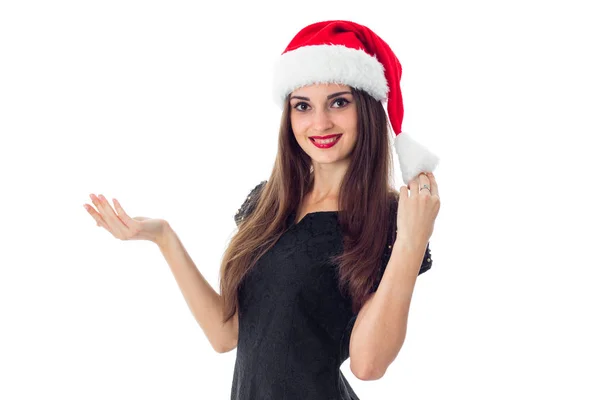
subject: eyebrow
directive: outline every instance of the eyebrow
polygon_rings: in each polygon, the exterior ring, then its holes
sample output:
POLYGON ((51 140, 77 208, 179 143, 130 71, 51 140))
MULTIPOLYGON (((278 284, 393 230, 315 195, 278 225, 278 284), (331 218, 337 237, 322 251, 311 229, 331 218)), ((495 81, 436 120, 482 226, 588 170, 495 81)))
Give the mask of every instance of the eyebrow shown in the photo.
MULTIPOLYGON (((348 91, 344 91, 342 92, 338 92, 328 95, 327 98, 328 100, 334 97, 344 94, 352 94, 352 93, 348 91)), ((310 101, 311 100, 307 97, 299 96, 291 96, 290 99, 296 98, 302 100, 310 101)))

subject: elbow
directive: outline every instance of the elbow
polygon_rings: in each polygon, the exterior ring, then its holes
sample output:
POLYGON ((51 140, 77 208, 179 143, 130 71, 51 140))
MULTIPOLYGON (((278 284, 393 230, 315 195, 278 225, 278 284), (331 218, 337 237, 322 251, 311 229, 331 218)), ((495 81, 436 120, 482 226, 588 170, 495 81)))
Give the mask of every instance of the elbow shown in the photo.
POLYGON ((229 352, 232 350, 233 350, 234 347, 218 346, 213 346, 213 348, 217 353, 221 354, 229 352))
POLYGON ((368 376, 368 380, 378 380, 382 378, 384 376, 387 369, 387 367, 383 367, 385 368, 373 369, 371 372, 368 376))
POLYGON ((227 352, 225 346, 224 346, 220 343, 214 343, 210 342, 211 346, 215 352, 220 354, 223 353, 227 352))
POLYGON ((378 367, 375 363, 371 362, 367 363, 362 363, 358 365, 352 363, 352 359, 350 367, 353 374, 359 379, 364 381, 368 381, 377 380, 383 377, 388 367, 378 367))
POLYGON ((226 353, 231 351, 237 347, 237 343, 233 344, 217 343, 211 343, 212 346, 215 351, 220 354, 226 353))
POLYGON ((359 370, 357 371, 353 369, 351 369, 356 378, 360 379, 358 380, 367 381, 372 380, 371 377, 371 375, 369 371, 365 369, 366 370, 359 370))
POLYGON ((216 346, 214 345, 212 346, 215 351, 216 352, 220 354, 227 353, 229 351, 226 347, 222 346, 216 346))
POLYGON ((238 337, 237 326, 235 332, 231 328, 225 327, 225 330, 221 331, 217 336, 213 337, 214 340, 209 340, 214 350, 218 353, 226 353, 231 351, 237 347, 238 343, 238 337))
POLYGON ((363 353, 361 357, 357 356, 353 358, 351 353, 350 358, 350 368, 353 374, 359 379, 365 381, 379 380, 384 376, 389 366, 395 359, 399 351, 395 351, 393 357, 390 357, 384 353, 375 354, 374 351, 369 350, 363 353))

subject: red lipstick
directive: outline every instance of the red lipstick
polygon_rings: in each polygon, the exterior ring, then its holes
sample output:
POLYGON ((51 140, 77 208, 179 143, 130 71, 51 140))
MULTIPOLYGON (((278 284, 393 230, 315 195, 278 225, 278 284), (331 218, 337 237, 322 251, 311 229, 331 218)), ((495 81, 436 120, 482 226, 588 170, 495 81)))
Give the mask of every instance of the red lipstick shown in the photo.
POLYGON ((309 138, 313 144, 317 147, 321 149, 327 149, 333 147, 340 139, 342 135, 343 134, 336 134, 332 135, 328 135, 322 137, 316 136, 309 137, 309 138), (327 143, 319 143, 314 140, 315 138, 318 139, 324 139, 337 138, 331 142, 327 143))
POLYGON ((335 137, 342 134, 331 134, 333 135, 319 136, 310 136, 310 138, 321 139, 326 139, 335 137))

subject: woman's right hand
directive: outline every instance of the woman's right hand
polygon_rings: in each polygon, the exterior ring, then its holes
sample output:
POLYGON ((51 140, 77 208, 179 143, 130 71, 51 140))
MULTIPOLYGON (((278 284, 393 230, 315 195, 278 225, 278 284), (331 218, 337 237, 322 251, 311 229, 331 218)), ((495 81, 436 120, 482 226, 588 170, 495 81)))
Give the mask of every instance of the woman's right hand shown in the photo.
POLYGON ((130 218, 117 200, 113 199, 114 206, 116 213, 103 195, 96 196, 90 193, 90 197, 98 211, 88 204, 84 205, 89 214, 94 218, 97 226, 105 228, 108 231, 116 238, 123 240, 148 240, 158 244, 162 240, 166 230, 167 225, 167 221, 160 219, 153 219, 145 217, 138 217, 130 218))

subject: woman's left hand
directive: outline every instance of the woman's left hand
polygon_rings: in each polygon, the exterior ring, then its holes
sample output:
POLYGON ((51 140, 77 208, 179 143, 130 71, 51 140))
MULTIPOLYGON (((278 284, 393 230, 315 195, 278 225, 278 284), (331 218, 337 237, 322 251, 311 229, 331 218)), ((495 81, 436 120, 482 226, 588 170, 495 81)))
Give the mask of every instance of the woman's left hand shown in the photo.
POLYGON ((400 187, 399 194, 399 200, 397 218, 397 235, 395 245, 404 245, 416 249, 425 249, 433 232, 434 223, 439 211, 440 205, 440 200, 437 183, 432 173, 422 173, 417 177, 408 183, 410 185, 400 187))

